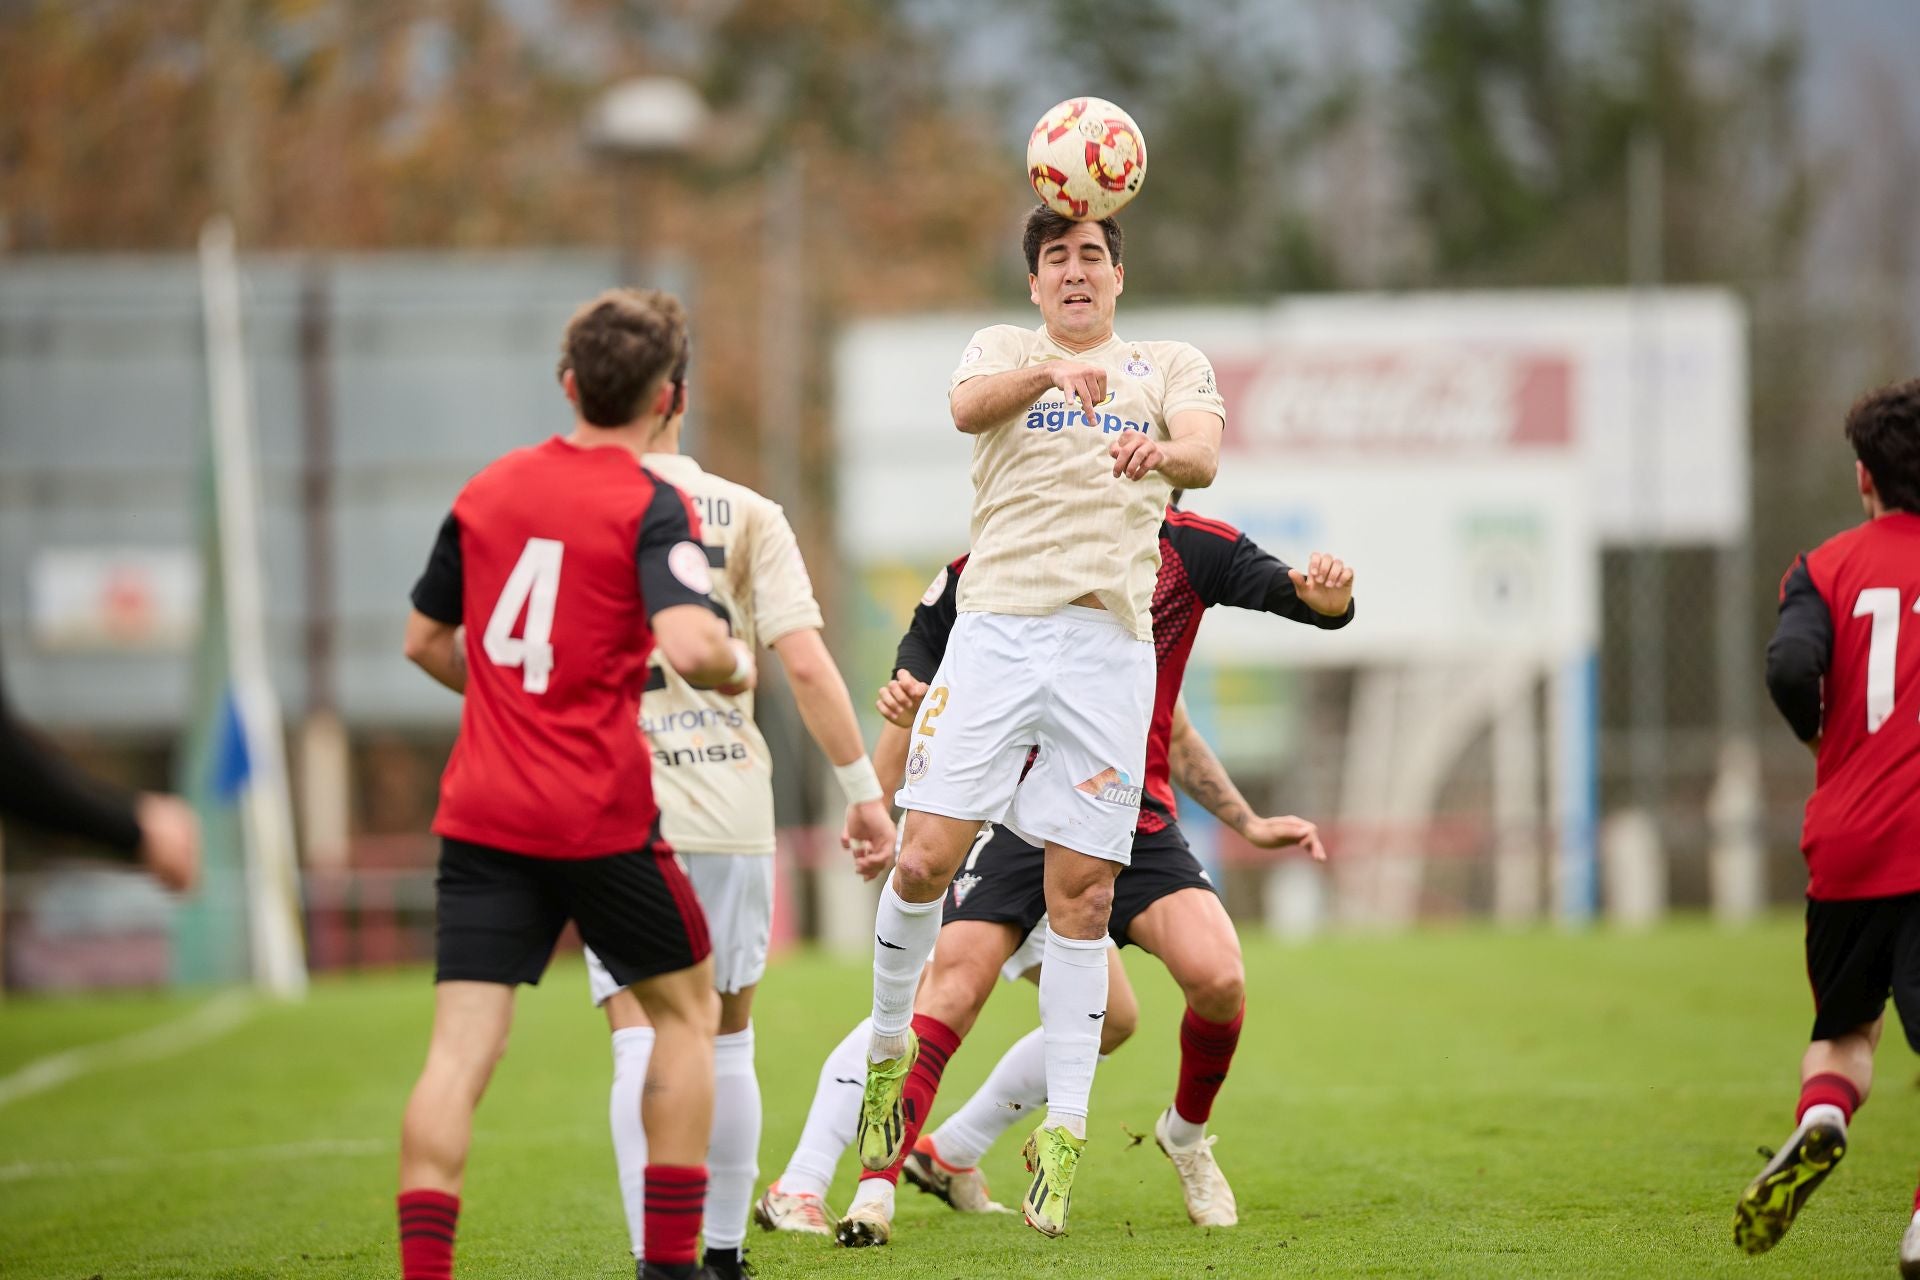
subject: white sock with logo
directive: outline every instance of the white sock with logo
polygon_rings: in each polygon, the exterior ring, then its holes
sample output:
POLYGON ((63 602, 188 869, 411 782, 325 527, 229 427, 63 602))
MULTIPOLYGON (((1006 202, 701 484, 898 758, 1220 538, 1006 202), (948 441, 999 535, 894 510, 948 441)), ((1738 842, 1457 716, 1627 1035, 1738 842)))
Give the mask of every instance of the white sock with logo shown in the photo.
POLYGON ((926 903, 911 903, 898 896, 890 875, 880 897, 876 915, 874 959, 874 997, 869 1060, 875 1063, 898 1057, 905 1051, 915 995, 925 965, 934 948, 940 928, 944 895, 926 903))
POLYGON ((748 1215, 758 1174, 757 1155, 762 1130, 762 1104, 754 1063, 754 1033, 751 1025, 742 1031, 716 1036, 714 1047, 715 1077, 713 1120, 708 1158, 709 1177, 703 1222, 705 1246, 723 1251, 738 1249, 745 1241, 748 1215))
POLYGON ((1047 1096, 1050 1122, 1062 1126, 1075 1138, 1084 1139, 1092 1084, 1099 1055, 1102 1027, 1107 1005, 1109 939, 1105 936, 1085 940, 1063 937, 1048 927, 1040 983, 1039 1003, 1045 1043, 1047 1096))
POLYGON ((870 1019, 863 1019, 829 1054, 820 1071, 815 1092, 800 1139, 777 1183, 785 1194, 825 1196, 840 1159, 857 1134, 866 1067, 866 1052, 870 1039, 870 1019))
POLYGON ((641 1118, 641 1098, 655 1036, 652 1027, 642 1026, 612 1031, 614 1070, 610 1093, 609 1118, 621 1196, 630 1234, 632 1257, 643 1258, 644 1197, 645 1171, 648 1161, 648 1146, 641 1118))
POLYGON ((1020 1118, 1034 1114, 1046 1101, 1046 1050, 1043 1030, 1037 1027, 1003 1053, 983 1085, 931 1135, 939 1159, 956 1168, 974 1168, 997 1139, 1020 1118))

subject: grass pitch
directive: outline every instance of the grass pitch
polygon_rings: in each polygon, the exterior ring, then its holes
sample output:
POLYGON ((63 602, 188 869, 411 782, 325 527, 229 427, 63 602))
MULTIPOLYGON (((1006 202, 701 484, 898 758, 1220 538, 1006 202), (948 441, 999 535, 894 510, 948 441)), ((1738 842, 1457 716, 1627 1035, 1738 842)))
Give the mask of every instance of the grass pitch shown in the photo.
MULTIPOLYGON (((1736 934, 1687 923, 1644 935, 1456 932, 1248 947, 1251 995, 1244 1040, 1212 1126, 1243 1214, 1238 1229, 1205 1233, 1186 1223, 1171 1168, 1144 1135, 1172 1090, 1179 997, 1148 956, 1126 953, 1144 1008, 1141 1034, 1101 1069, 1069 1237, 1049 1243, 1012 1218, 962 1218, 903 1184, 894 1246, 847 1252, 817 1239, 750 1235, 761 1276, 1031 1277, 1516 1276, 1836 1276, 1892 1274, 1920 1146, 1914 1063, 1896 1032, 1883 1044, 1879 1090, 1853 1127, 1854 1149, 1774 1254, 1749 1261, 1730 1245, 1733 1198, 1759 1165, 1755 1144, 1781 1142, 1790 1126, 1798 1056, 1811 1016, 1794 920, 1736 934)), ((38 1280, 396 1276, 392 1196, 398 1116, 423 1052, 431 1004, 425 973, 323 981, 302 1006, 259 1005, 234 1031, 165 1057, 143 1041, 68 1083, 0 1105, 0 1278, 38 1280)), ((607 1040, 577 964, 562 964, 522 999, 512 1048, 480 1113, 460 1231, 461 1277, 631 1277, 606 1130, 607 1040)), ((862 965, 806 955, 777 964, 765 986, 757 1028, 767 1118, 762 1181, 784 1165, 825 1051, 864 1010, 868 986, 862 965)), ((201 1000, 145 997, 0 1004, 0 1086, 49 1056, 180 1019, 201 1000)), ((940 1114, 954 1106, 1034 1017, 1032 988, 1004 988, 947 1073, 940 1114)), ((997 1195, 1012 1202, 1021 1190, 1017 1128, 988 1158, 997 1195)), ((844 1206, 854 1171, 849 1158, 830 1203, 844 1206)))

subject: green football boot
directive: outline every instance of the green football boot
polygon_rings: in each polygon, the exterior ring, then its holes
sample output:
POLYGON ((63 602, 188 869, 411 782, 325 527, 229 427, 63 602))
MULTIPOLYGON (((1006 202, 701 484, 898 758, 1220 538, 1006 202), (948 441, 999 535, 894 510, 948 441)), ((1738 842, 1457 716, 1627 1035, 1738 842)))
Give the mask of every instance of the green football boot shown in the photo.
POLYGON ((906 1050, 898 1057, 874 1064, 869 1058, 857 1142, 863 1168, 876 1172, 885 1171, 900 1159, 903 1152, 905 1124, 902 1105, 904 1085, 917 1058, 919 1044, 917 1036, 909 1029, 906 1050))
POLYGON ((1023 1213, 1027 1224, 1047 1236, 1057 1238, 1065 1233, 1073 1180, 1086 1140, 1074 1138, 1063 1126, 1042 1127, 1029 1137, 1023 1151, 1026 1167, 1034 1176, 1023 1202, 1023 1213))

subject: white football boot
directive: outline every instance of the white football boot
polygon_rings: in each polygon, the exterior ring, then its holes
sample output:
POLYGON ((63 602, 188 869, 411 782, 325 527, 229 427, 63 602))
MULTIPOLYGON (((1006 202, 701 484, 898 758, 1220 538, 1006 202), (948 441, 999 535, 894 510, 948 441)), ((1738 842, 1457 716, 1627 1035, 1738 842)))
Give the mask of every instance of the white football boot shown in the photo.
POLYGON ((1174 1165, 1181 1182, 1189 1217, 1198 1226, 1232 1226, 1237 1224, 1237 1206, 1233 1191, 1220 1170, 1212 1151, 1218 1135, 1208 1135, 1192 1146, 1182 1147, 1173 1144, 1169 1130, 1170 1107, 1156 1121, 1154 1132, 1156 1143, 1174 1165))
POLYGON ((765 1191, 754 1206, 753 1215, 755 1222, 766 1230, 827 1236, 834 1233, 822 1197, 808 1194, 789 1194, 782 1191, 776 1179, 765 1191))

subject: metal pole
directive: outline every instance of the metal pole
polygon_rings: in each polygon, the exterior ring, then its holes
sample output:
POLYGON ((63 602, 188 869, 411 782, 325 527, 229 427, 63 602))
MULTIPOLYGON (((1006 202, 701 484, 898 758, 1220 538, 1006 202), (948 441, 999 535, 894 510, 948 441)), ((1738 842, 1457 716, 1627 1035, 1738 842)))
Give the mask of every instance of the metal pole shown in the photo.
POLYGON ((302 407, 302 502, 305 566, 304 637, 307 702, 300 732, 301 845, 311 866, 343 867, 349 862, 351 772, 348 737, 337 707, 336 639, 338 630, 333 514, 336 449, 331 374, 331 295, 329 270, 318 260, 308 263, 302 279, 299 342, 302 407))
POLYGON ((1628 190, 1629 254, 1632 293, 1632 402, 1631 446, 1636 542, 1631 553, 1629 622, 1631 759, 1634 803, 1658 821, 1664 804, 1666 760, 1666 570, 1660 524, 1663 465, 1663 399, 1657 294, 1663 275, 1663 153, 1659 136, 1644 130, 1633 137, 1629 158, 1628 190))

